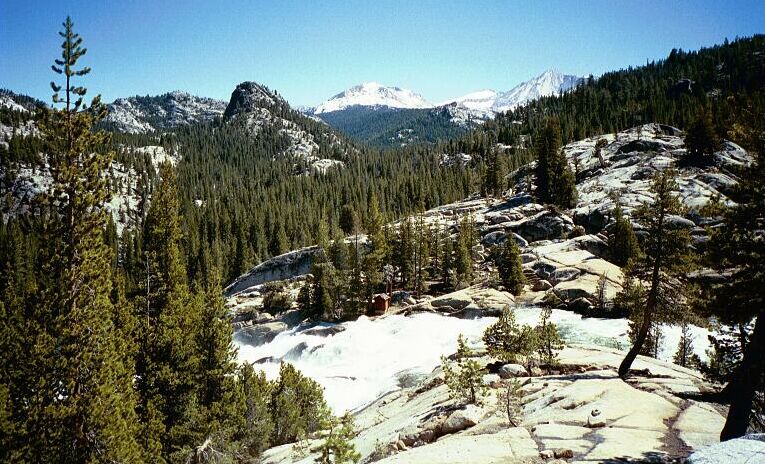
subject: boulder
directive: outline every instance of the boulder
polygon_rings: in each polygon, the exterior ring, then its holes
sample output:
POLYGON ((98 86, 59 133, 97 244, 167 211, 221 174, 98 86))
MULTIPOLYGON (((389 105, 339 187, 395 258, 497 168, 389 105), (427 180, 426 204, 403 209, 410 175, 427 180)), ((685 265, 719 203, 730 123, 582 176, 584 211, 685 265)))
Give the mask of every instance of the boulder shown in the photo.
POLYGON ((690 464, 708 464, 731 463, 750 463, 761 462, 765 456, 765 434, 751 434, 743 437, 714 444, 698 450, 692 453, 688 458, 687 462, 690 464))
POLYGON ((584 297, 580 297, 568 303, 566 307, 569 311, 575 312, 581 314, 589 314, 594 306, 594 304, 588 299, 584 297))
POLYGON ((555 269, 552 273, 550 277, 551 282, 555 284, 575 279, 581 274, 581 271, 575 268, 571 267, 563 267, 555 269))
POLYGON ((459 291, 444 295, 433 300, 430 303, 433 307, 442 310, 449 310, 458 311, 463 309, 469 305, 473 301, 472 299, 465 290, 459 291))
POLYGON ((536 292, 542 291, 546 291, 554 287, 552 285, 549 281, 541 279, 533 283, 532 290, 536 292))
POLYGON ((601 413, 599 409, 593 409, 587 419, 587 427, 592 428, 597 428, 604 427, 606 424, 605 420, 601 417, 601 413))
POLYGON ((510 378, 527 376, 528 372, 524 366, 517 364, 505 364, 499 368, 498 374, 502 379, 506 379, 510 378))
POLYGON ((324 337, 334 335, 341 332, 345 330, 345 326, 338 324, 331 325, 318 325, 305 330, 302 333, 305 335, 310 335, 324 337))
POLYGON ((548 211, 543 212, 531 217, 514 227, 514 231, 530 242, 534 242, 540 240, 548 240, 564 238, 573 230, 574 226, 573 221, 567 216, 548 211))
POLYGON ((461 431, 471 427, 477 424, 483 415, 483 411, 478 407, 471 404, 462 409, 457 410, 451 413, 444 422, 441 427, 441 432, 445 435, 461 431))
POLYGON ((260 346, 273 340, 281 332, 288 330, 289 327, 286 323, 279 321, 265 323, 244 327, 235 332, 234 337, 237 341, 254 346, 260 346))
POLYGON ((483 245, 490 246, 499 244, 505 241, 507 237, 507 233, 500 231, 494 231, 490 232, 483 236, 481 242, 483 245))

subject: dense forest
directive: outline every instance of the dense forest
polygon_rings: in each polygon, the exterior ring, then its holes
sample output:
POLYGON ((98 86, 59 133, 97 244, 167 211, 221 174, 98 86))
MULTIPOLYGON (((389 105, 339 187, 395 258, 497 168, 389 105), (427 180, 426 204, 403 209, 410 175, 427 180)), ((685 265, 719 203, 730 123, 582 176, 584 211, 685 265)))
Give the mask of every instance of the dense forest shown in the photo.
MULTIPOLYGON (((256 138, 240 120, 227 118, 186 126, 158 135, 113 134, 97 130, 107 111, 97 97, 86 106, 84 86, 72 84, 90 72, 76 65, 85 50, 69 19, 64 23, 62 54, 52 68, 61 81, 53 84, 55 109, 35 104, 37 133, 10 137, 3 151, 3 202, 13 201, 10 189, 18 170, 48 162, 53 185, 33 200, 26 214, 0 217, 0 349, 4 354, 0 371, 0 460, 16 462, 206 462, 255 462, 265 447, 294 442, 325 427, 348 423, 350 419, 331 417, 318 385, 285 363, 277 380, 270 381, 247 365, 235 365, 230 326, 221 287, 259 262, 292 249, 317 244, 321 250, 297 302, 308 318, 339 320, 362 313, 369 296, 392 282, 421 293, 429 284, 451 289, 471 282, 474 229, 467 215, 454 231, 428 229, 415 213, 477 193, 499 196, 507 187, 505 174, 535 159, 536 199, 552 208, 570 208, 575 200, 574 177, 559 147, 564 142, 652 121, 697 129, 699 156, 706 154, 716 136, 729 135, 761 158, 763 151, 762 123, 765 37, 756 36, 693 52, 674 50, 666 60, 603 75, 564 95, 536 100, 456 139, 392 150, 371 149, 333 133, 342 144, 320 143, 318 152, 345 165, 322 174, 309 173, 305 159, 283 155, 289 141, 279 127, 263 128, 256 138), (116 224, 102 206, 118 183, 100 175, 115 160, 138 173, 135 223, 118 234, 116 224), (155 166, 149 156, 124 148, 159 145, 181 157, 175 166, 167 162, 155 166), (474 155, 466 165, 442 163, 443 152, 474 155), (412 214, 393 231, 387 222, 412 214), (399 272, 391 278, 384 265, 394 263, 399 272), (359 233, 367 233, 370 244, 359 247, 359 233)), ((735 423, 724 433, 734 437, 745 424, 761 379, 765 316, 756 306, 762 286, 762 162, 758 157, 737 195, 742 206, 725 214, 726 225, 715 238, 720 256, 697 257, 712 266, 733 270, 732 281, 697 310, 735 324, 758 323, 719 376, 730 381, 726 397, 750 399, 732 409, 735 423), (723 296, 737 303, 734 311, 719 312, 723 296)), ((653 292, 665 298, 686 269, 688 237, 669 233, 658 225, 655 234, 672 240, 647 240, 638 253, 634 235, 623 240, 629 277, 646 280, 654 272, 653 292)), ((497 253, 498 278, 506 288, 518 293, 523 281, 518 250, 511 241, 497 253)), ((657 179, 653 188, 667 200, 641 212, 639 220, 651 227, 656 217, 677 212, 671 177, 657 179)), ((322 141, 327 127, 279 103, 269 109, 322 141)), ((662 304, 652 296, 636 334, 641 346, 662 304)), ((0 122, 25 124, 24 112, 3 109, 0 122)), ((283 289, 273 287, 270 304, 283 304, 283 289)), ((328 440, 323 446, 343 448, 345 442, 328 440)))
POLYGON ((457 137, 468 131, 468 127, 453 121, 449 110, 444 108, 428 109, 407 109, 385 108, 351 107, 340 111, 323 113, 318 116, 330 125, 344 133, 373 147, 382 148, 395 148, 403 145, 420 144, 430 144, 457 137))

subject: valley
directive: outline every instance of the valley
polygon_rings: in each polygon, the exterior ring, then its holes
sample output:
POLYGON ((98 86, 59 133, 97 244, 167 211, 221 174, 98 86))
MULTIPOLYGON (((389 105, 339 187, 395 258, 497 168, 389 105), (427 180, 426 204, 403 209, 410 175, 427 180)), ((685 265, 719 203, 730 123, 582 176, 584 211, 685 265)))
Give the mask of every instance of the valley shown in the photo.
MULTIPOLYGON (((752 463, 765 454, 765 311, 765 35, 755 33, 709 43, 687 38, 696 48, 684 51, 666 38, 687 33, 684 27, 655 37, 664 55, 624 65, 624 42, 650 56, 648 48, 592 11, 597 27, 577 26, 582 37, 622 38, 597 54, 557 27, 539 29, 534 16, 497 29, 491 10, 468 5, 463 25, 477 18, 493 25, 466 34, 399 13, 419 4, 366 14, 371 7, 328 12, 307 4, 300 9, 311 21, 284 10, 263 24, 269 1, 257 6, 244 5, 223 25, 218 10, 193 27, 183 12, 160 12, 162 36, 135 40, 139 50, 150 49, 137 68, 115 74, 112 61, 134 59, 109 50, 113 39, 98 22, 90 56, 69 15, 61 25, 59 57, 49 66, 53 79, 43 94, 10 66, 1 78, 0 127, 0 462, 211 464, 344 463, 752 463), (555 52, 530 54, 551 37, 558 39, 555 52), (362 33, 338 25, 359 14, 362 33), (290 32, 284 43, 268 41, 256 24, 274 36, 290 32), (533 30, 515 43, 495 35, 533 30), (91 81, 91 66, 112 71, 91 81), (428 31, 416 38, 397 28, 428 31), (381 83, 413 83, 414 90, 381 83), (526 61, 499 58, 522 53, 526 61), (36 98, 52 90, 51 103, 36 98), (188 30, 205 40, 188 41, 188 30)), ((37 40, 12 46, 36 56, 37 40)), ((0 38, 22 32, 0 26, 0 38)))

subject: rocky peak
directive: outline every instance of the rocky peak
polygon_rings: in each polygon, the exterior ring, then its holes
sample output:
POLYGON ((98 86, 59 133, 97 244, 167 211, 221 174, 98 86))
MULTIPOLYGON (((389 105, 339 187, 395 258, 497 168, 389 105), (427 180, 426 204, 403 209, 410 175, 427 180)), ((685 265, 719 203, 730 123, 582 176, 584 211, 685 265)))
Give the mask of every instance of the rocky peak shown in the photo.
POLYGON ((247 81, 238 85, 232 93, 229 103, 224 113, 224 118, 228 119, 240 114, 250 112, 257 108, 267 108, 282 104, 286 105, 286 101, 280 96, 266 87, 253 81, 247 81))

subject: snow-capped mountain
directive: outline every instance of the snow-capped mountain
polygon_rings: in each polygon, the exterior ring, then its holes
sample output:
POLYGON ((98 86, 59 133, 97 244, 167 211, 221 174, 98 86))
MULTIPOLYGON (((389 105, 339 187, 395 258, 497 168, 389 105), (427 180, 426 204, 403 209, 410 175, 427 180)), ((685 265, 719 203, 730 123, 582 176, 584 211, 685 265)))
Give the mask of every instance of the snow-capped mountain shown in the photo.
POLYGON ((151 97, 144 97, 138 96, 118 99, 108 105, 108 114, 104 122, 106 126, 121 132, 134 133, 144 133, 167 129, 181 125, 210 120, 222 115, 226 107, 226 102, 209 98, 195 96, 181 91, 174 91, 163 95, 151 97))
POLYGON ((414 109, 421 108, 429 108, 433 106, 420 95, 410 90, 394 87, 387 87, 375 82, 366 82, 341 92, 315 107, 311 113, 319 114, 343 110, 353 106, 381 107, 414 109))
POLYGON ((506 92, 500 93, 492 106, 492 110, 496 112, 504 112, 514 108, 532 100, 545 96, 558 95, 574 88, 581 82, 582 78, 572 75, 565 75, 559 72, 553 70, 549 70, 535 78, 520 84, 506 92))
POLYGON ((521 83, 508 91, 502 92, 491 90, 484 90, 470 93, 463 96, 443 102, 439 105, 449 107, 455 121, 464 121, 468 118, 477 119, 484 119, 493 118, 495 114, 508 111, 540 97, 558 95, 574 88, 582 81, 581 77, 563 74, 553 70, 548 70, 535 78, 521 83))

